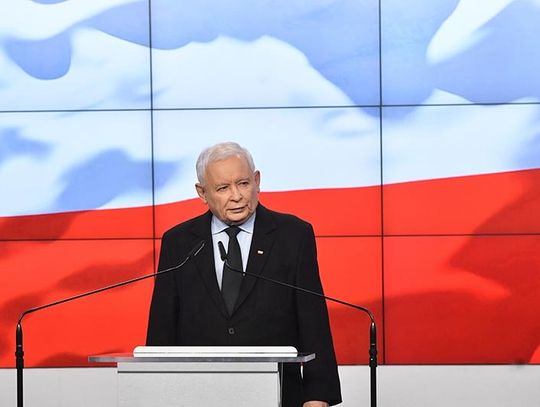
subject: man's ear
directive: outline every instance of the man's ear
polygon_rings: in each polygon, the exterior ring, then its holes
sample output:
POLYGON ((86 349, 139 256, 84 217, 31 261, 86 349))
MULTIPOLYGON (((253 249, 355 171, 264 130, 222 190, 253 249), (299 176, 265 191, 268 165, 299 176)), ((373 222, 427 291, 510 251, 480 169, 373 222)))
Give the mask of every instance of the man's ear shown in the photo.
POLYGON ((254 174, 254 177, 257 188, 257 192, 260 192, 260 171, 258 170, 256 170, 254 174))
POLYGON ((206 200, 204 187, 199 183, 196 183, 195 186, 197 193, 201 200, 206 204, 207 204, 207 200, 206 200))

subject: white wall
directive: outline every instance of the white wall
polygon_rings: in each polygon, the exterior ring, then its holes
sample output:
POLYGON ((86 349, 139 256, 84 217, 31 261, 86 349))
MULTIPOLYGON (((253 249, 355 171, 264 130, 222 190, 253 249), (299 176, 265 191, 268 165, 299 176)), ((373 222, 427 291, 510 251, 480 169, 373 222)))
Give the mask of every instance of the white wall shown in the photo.
MULTIPOLYGON (((378 379, 378 406, 383 407, 517 407, 540 407, 540 365, 498 366, 380 366, 377 371, 378 379)), ((25 369, 25 407, 114 407, 116 403, 116 377, 114 368, 51 368, 47 369, 25 369)), ((340 372, 344 400, 343 407, 369 406, 369 369, 364 366, 340 366, 340 372)), ((0 407, 16 406, 16 373, 14 369, 0 369, 0 407)))

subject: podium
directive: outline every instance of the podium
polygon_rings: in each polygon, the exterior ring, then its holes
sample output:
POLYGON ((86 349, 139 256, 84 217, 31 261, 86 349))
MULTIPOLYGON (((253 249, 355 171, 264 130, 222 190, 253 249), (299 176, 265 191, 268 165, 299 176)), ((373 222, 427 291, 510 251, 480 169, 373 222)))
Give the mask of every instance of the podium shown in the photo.
POLYGON ((315 354, 298 354, 294 348, 286 347, 137 347, 133 354, 114 354, 90 356, 88 361, 98 363, 116 363, 117 369, 118 407, 173 407, 195 406, 280 407, 281 399, 280 373, 283 363, 306 363, 315 358, 315 354))

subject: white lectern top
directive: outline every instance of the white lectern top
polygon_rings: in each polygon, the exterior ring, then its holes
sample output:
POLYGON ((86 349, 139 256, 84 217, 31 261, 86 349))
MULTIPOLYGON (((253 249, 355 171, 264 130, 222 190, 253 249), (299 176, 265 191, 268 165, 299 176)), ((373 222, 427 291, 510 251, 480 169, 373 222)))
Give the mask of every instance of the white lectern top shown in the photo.
POLYGON ((283 346, 272 346, 268 347, 252 346, 244 346, 240 347, 234 346, 227 347, 219 346, 156 346, 139 346, 134 349, 133 354, 110 354, 89 356, 89 362, 105 363, 154 362, 266 362, 293 363, 301 363, 310 361, 316 358, 314 353, 308 354, 298 353, 295 347, 283 346))

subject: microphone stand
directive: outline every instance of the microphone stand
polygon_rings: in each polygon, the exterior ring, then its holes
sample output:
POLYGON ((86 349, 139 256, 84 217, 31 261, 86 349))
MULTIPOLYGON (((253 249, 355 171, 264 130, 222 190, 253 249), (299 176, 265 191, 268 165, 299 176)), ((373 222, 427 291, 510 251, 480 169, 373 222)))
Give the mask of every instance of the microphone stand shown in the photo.
POLYGON ((31 313, 47 308, 88 296, 143 280, 152 277, 167 273, 181 268, 191 259, 198 255, 205 245, 205 241, 201 241, 194 247, 180 264, 157 272, 145 275, 104 287, 90 291, 60 300, 50 303, 28 309, 22 312, 18 320, 16 328, 16 349, 15 353, 16 359, 17 383, 17 407, 23 407, 23 377, 24 361, 23 338, 22 321, 25 316, 31 313))
POLYGON ((376 407, 377 405, 376 377, 377 359, 377 344, 376 325, 373 313, 367 308, 340 300, 323 294, 267 277, 243 271, 231 266, 228 261, 228 257, 222 242, 218 242, 221 259, 229 269, 235 272, 283 286, 309 294, 362 311, 368 315, 371 321, 369 338, 370 338, 369 356, 370 378, 370 407, 376 407))

